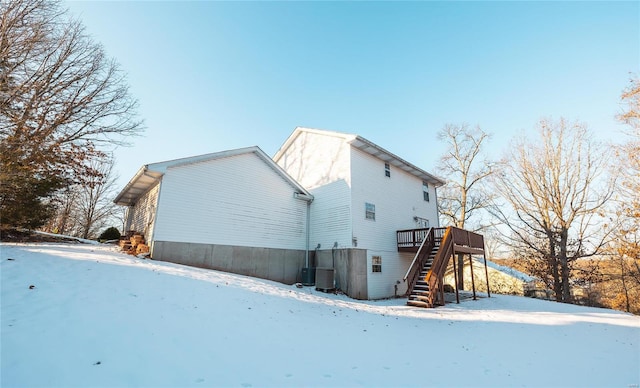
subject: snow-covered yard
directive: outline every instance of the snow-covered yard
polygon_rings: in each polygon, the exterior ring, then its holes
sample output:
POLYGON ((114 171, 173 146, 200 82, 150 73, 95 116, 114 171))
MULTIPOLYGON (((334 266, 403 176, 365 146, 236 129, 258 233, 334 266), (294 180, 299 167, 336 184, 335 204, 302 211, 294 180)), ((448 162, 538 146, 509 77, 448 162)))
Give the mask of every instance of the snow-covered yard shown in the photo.
POLYGON ((640 382, 640 318, 614 311, 568 305, 510 296, 498 296, 432 309, 406 307, 404 299, 364 302, 258 279, 140 259, 118 253, 113 247, 76 244, 1 244, 1 386, 25 386, 445 386, 576 386, 637 387, 640 382))

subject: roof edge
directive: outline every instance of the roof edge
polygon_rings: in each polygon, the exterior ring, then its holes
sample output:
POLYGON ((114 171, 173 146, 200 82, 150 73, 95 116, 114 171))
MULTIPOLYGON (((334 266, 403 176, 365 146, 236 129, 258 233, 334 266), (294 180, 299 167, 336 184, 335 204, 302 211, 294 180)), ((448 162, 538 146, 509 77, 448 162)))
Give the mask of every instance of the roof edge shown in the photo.
POLYGON ((122 198, 126 193, 129 190, 133 187, 139 178, 147 171, 148 165, 143 165, 129 181, 125 186, 119 193, 113 201, 115 204, 123 206, 127 204, 123 202, 121 204, 121 200, 122 198))
POLYGON ((294 179, 258 146, 247 147, 206 154, 143 165, 117 196, 113 202, 122 206, 131 206, 133 202, 137 201, 142 194, 132 194, 130 192, 139 182, 143 177, 147 176, 153 178, 153 182, 142 182, 136 191, 143 193, 147 191, 160 177, 164 175, 169 168, 174 168, 196 163, 206 162, 212 160, 246 154, 253 153, 261 159, 296 190, 297 193, 313 198, 313 196, 299 183, 294 179), (129 202, 122 199, 128 195, 132 199, 129 202))
MULTIPOLYGON (((297 138, 303 133, 309 133, 327 136, 332 136, 341 138, 346 142, 357 148, 364 152, 368 152, 352 144, 357 141, 363 143, 368 147, 376 149, 379 154, 383 154, 403 165, 407 167, 406 172, 423 179, 438 187, 442 186, 446 184, 445 180, 427 172, 426 170, 420 168, 391 152, 359 135, 328 130, 310 128, 297 126, 274 155, 273 160, 277 163, 282 157, 286 151, 297 138)), ((380 156, 369 153, 376 158, 380 156)))
MULTIPOLYGON (((370 147, 374 148, 380 152, 380 153, 388 155, 391 158, 396 160, 400 163, 405 165, 411 169, 418 172, 429 180, 433 184, 437 187, 444 186, 447 182, 443 179, 431 174, 425 170, 418 167, 393 153, 387 150, 365 138, 361 137, 363 136, 356 135, 354 139, 349 142, 353 145, 354 141, 359 141, 365 144, 370 147)), ((361 149, 357 147, 357 145, 356 148, 361 149)), ((365 152, 367 151, 361 150, 365 152)))

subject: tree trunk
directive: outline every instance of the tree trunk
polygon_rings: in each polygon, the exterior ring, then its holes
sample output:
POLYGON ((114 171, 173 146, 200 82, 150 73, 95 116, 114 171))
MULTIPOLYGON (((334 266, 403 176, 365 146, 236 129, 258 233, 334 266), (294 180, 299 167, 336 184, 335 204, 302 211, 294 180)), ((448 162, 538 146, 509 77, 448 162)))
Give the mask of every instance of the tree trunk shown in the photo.
POLYGON ((620 261, 621 267, 621 280, 624 293, 625 297, 625 304, 626 312, 630 312, 630 304, 628 292, 628 288, 626 284, 625 265, 624 258, 622 257, 620 261))
POLYGON ((570 284, 570 273, 568 259, 567 255, 568 233, 567 229, 563 228, 560 234, 560 253, 558 259, 561 268, 562 296, 562 301, 566 303, 572 303, 571 289, 570 284))
POLYGON ((555 295, 555 300, 560 303, 562 299, 562 290, 561 285, 560 274, 558 270, 558 265, 556 253, 556 247, 554 235, 551 231, 547 231, 547 238, 549 246, 549 255, 546 259, 553 282, 553 288, 555 295))

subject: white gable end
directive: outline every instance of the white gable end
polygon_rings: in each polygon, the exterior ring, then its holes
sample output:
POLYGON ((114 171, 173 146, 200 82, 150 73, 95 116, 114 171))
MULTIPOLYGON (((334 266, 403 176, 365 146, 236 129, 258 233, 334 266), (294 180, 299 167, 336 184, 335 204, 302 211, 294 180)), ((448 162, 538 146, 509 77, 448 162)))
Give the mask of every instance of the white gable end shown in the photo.
POLYGON ((298 133, 275 157, 275 161, 297 181, 314 195, 314 201, 311 207, 310 249, 316 248, 320 243, 321 249, 331 249, 336 242, 341 247, 351 247, 352 243, 351 218, 351 194, 350 147, 343 136, 323 131, 306 130, 298 133))
POLYGON ((254 153, 245 153, 237 155, 167 168, 163 177, 154 240, 194 243, 213 243, 223 245, 291 249, 305 249, 306 237, 306 202, 294 197, 295 188, 254 153))

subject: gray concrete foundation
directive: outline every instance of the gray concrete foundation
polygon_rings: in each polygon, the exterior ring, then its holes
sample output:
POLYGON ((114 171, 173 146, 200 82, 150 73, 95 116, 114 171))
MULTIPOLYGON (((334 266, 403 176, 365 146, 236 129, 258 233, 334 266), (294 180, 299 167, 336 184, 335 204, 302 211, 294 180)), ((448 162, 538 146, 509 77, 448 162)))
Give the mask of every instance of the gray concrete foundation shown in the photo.
POLYGON ((154 241, 151 255, 152 259, 203 268, 218 270, 272 280, 287 284, 293 284, 301 281, 301 271, 305 261, 305 250, 298 250, 248 247, 193 243, 173 242, 163 241, 154 241))
POLYGON ((367 249, 343 248, 333 250, 322 250, 310 252, 313 261, 317 267, 331 268, 335 268, 336 288, 341 290, 350 297, 356 299, 364 300, 368 299, 367 276, 367 249))

